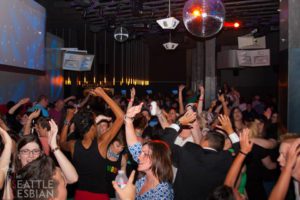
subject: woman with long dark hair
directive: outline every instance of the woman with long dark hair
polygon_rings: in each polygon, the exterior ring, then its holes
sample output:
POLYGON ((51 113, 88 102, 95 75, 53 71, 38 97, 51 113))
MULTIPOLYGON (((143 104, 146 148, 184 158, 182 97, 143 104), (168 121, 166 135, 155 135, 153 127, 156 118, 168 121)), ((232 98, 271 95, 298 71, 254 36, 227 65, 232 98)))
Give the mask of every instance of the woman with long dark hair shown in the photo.
POLYGON ((109 198, 105 177, 106 175, 106 165, 107 150, 110 143, 117 134, 123 123, 123 113, 119 106, 108 96, 102 88, 99 87, 90 92, 95 96, 99 96, 105 101, 115 114, 116 119, 111 127, 104 133, 97 137, 97 130, 95 122, 95 117, 94 113, 88 110, 82 110, 75 114, 69 110, 62 131, 60 142, 62 148, 67 151, 71 152, 71 157, 72 155, 74 165, 79 175, 78 187, 75 194, 75 200, 87 200, 85 199, 93 200, 95 199, 108 200, 109 198), (67 135, 71 118, 75 125, 75 129, 82 139, 67 141, 67 135))

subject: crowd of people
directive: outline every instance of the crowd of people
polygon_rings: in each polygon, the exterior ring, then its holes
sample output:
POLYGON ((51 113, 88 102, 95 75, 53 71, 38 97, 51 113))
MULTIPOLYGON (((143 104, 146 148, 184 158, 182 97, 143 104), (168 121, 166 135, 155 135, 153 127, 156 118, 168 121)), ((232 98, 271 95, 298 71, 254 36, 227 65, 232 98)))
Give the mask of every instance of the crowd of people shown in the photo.
POLYGON ((125 200, 237 200, 241 199, 258 200, 268 199, 273 200, 293 199, 300 200, 300 134, 288 133, 281 121, 277 108, 276 100, 271 98, 263 98, 257 95, 250 99, 244 99, 236 89, 225 84, 218 92, 218 98, 210 102, 205 102, 205 89, 200 84, 197 93, 187 90, 183 84, 178 87, 178 95, 162 94, 139 96, 134 87, 130 89, 130 97, 109 94, 101 87, 87 90, 83 99, 73 96, 50 103, 47 96, 42 95, 35 101, 25 97, 17 102, 9 101, 0 112, 1 157, 0 162, 0 184, 2 199, 26 199, 47 200, 51 199, 100 200, 118 199, 125 200), (130 177, 125 187, 121 187, 114 181, 120 170, 130 177))

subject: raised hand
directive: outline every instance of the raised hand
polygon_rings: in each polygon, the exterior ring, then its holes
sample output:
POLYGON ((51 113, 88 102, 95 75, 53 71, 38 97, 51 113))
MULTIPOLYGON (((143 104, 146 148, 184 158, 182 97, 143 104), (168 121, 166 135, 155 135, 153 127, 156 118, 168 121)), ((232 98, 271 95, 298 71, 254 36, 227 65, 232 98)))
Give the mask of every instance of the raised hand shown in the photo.
POLYGON ((137 113, 140 113, 143 105, 143 103, 138 104, 140 105, 134 106, 128 109, 125 116, 129 118, 134 118, 137 113))
POLYGON ((217 100, 212 100, 210 107, 213 108, 217 105, 217 100))
POLYGON ((225 131, 226 131, 227 134, 230 134, 234 132, 232 126, 231 122, 228 116, 224 115, 220 115, 218 118, 219 121, 221 125, 216 125, 216 127, 221 129, 225 131))
POLYGON ((184 85, 179 85, 178 89, 180 93, 181 92, 182 92, 186 86, 184 85))
POLYGON ((69 100, 76 100, 76 96, 73 95, 69 97, 69 100))
POLYGON ((225 101, 225 99, 224 94, 222 94, 218 96, 218 100, 222 103, 226 102, 225 101))
POLYGON ((136 91, 134 87, 133 86, 130 90, 131 97, 130 95, 131 100, 134 100, 136 93, 136 91))
POLYGON ((0 128, 4 129, 5 131, 9 130, 9 128, 4 121, 0 118, 0 128))
POLYGON ((114 180, 112 183, 112 184, 114 188, 119 196, 121 200, 134 200, 135 198, 136 188, 134 184, 133 183, 134 178, 135 174, 135 171, 132 171, 132 172, 125 187, 122 190, 114 180))
POLYGON ((36 110, 29 115, 29 119, 32 119, 30 120, 35 119, 40 116, 41 111, 42 110, 38 109, 36 110))
POLYGON ((111 121, 112 119, 113 118, 102 115, 98 115, 95 120, 96 124, 103 120, 111 121))
POLYGON ((52 118, 49 122, 50 126, 50 130, 48 132, 48 143, 51 148, 52 149, 56 148, 58 146, 57 143, 57 138, 58 128, 56 124, 52 118))
POLYGON ((300 155, 300 138, 298 139, 296 139, 292 144, 290 149, 289 150, 287 158, 287 162, 286 167, 291 169, 295 169, 294 168, 296 164, 297 159, 300 155))
POLYGON ((205 92, 204 94, 205 90, 202 84, 200 84, 199 83, 198 88, 200 92, 200 95, 203 96, 204 96, 205 92))
POLYGON ((241 150, 243 153, 248 154, 250 152, 251 152, 253 145, 254 144, 250 141, 249 136, 249 132, 250 132, 248 128, 245 128, 240 135, 240 142, 241 150))
POLYGON ((90 91, 89 93, 95 96, 103 96, 101 95, 106 94, 104 90, 102 89, 104 88, 98 87, 95 89, 90 91))
POLYGON ((8 145, 12 144, 12 140, 10 136, 9 135, 6 130, 5 130, 0 127, 0 133, 2 140, 5 146, 6 145, 8 144, 8 145))
POLYGON ((30 98, 24 98, 20 100, 19 103, 19 104, 23 105, 29 102, 30 100, 30 98))
POLYGON ((179 121, 181 125, 188 125, 196 120, 196 116, 197 116, 196 112, 193 112, 193 110, 188 110, 180 119, 179 117, 179 121))

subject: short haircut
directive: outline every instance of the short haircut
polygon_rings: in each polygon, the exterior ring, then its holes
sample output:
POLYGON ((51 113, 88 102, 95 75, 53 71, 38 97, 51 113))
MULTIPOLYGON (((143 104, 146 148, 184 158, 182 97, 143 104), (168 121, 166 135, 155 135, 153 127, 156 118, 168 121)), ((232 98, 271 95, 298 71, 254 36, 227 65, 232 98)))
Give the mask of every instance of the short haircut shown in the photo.
POLYGON ((86 133, 87 133, 94 124, 94 114, 92 112, 85 109, 84 109, 75 114, 73 121, 75 125, 76 130, 82 138, 86 133))
POLYGON ((215 131, 210 131, 204 136, 204 140, 208 141, 209 147, 210 147, 218 151, 222 151, 224 147, 225 139, 224 135, 222 135, 222 134, 215 131))
POLYGON ((145 116, 141 113, 138 113, 135 117, 133 123, 134 128, 138 128, 144 130, 147 124, 147 120, 145 116))
POLYGON ((45 95, 41 95, 37 98, 37 102, 39 102, 44 99, 47 100, 48 100, 48 97, 45 95))
POLYGON ((48 132, 49 131, 50 131, 51 128, 49 123, 49 119, 44 117, 39 117, 37 120, 36 124, 40 125, 42 128, 46 128, 48 132))
POLYGON ((280 136, 280 141, 281 143, 286 142, 292 141, 292 140, 300 138, 300 134, 294 133, 287 133, 285 134, 280 136))
POLYGON ((120 143, 121 145, 126 146, 127 143, 126 142, 125 132, 122 128, 112 141, 111 144, 115 142, 116 141, 120 143))

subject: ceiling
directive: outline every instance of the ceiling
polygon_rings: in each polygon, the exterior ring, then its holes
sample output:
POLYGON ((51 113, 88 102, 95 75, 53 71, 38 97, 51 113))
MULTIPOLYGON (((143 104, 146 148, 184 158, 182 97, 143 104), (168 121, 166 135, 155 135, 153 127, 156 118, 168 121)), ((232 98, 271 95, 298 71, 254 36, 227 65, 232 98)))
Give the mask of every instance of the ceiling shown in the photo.
MULTIPOLYGON (((168 0, 50 0, 35 0, 47 8, 47 25, 48 29, 71 28, 82 28, 85 23, 88 25, 89 29, 95 32, 102 30, 112 30, 119 25, 123 25, 129 29, 141 34, 162 32, 163 31, 156 23, 157 19, 168 17, 168 0)), ((279 21, 279 0, 223 0, 226 11, 226 21, 232 21, 239 20, 244 28, 269 27, 278 29, 279 21)), ((171 15, 175 17, 181 21, 176 31, 180 32, 185 30, 182 21, 182 9, 186 0, 171 0, 171 15)))

